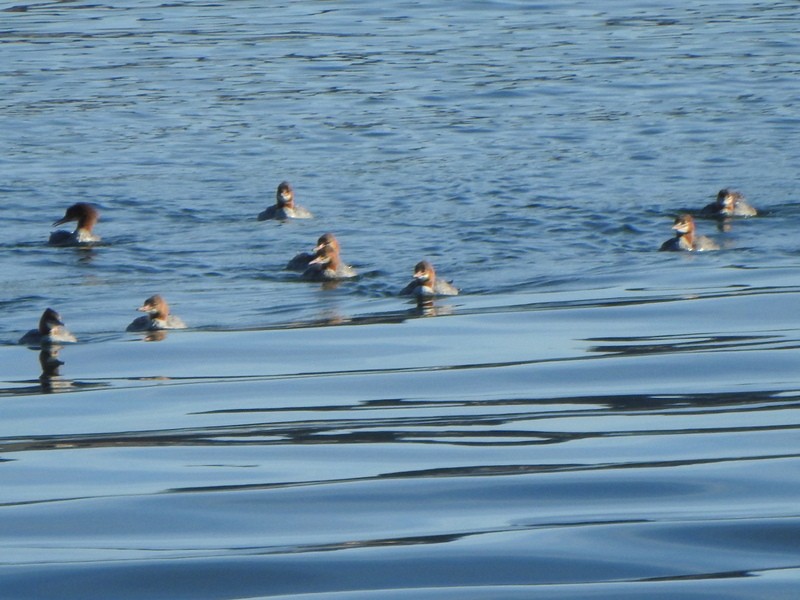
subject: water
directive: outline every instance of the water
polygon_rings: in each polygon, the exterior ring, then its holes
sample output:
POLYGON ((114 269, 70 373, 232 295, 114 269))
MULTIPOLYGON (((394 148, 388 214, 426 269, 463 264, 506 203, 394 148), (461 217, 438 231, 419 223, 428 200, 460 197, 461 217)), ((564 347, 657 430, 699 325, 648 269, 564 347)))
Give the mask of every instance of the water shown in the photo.
POLYGON ((798 418, 800 204, 795 197, 800 57, 795 3, 725 2, 668 8, 652 2, 466 2, 451 4, 299 1, 282 5, 242 0, 216 3, 19 3, 0 13, 0 118, 5 140, 0 169, 6 227, 0 254, 0 481, 0 596, 4 598, 530 598, 795 598, 800 584, 798 418), (708 220, 698 226, 723 244, 722 252, 696 255, 659 254, 675 213, 707 204, 722 186, 742 190, 763 213, 721 232, 708 220), (330 288, 300 281, 282 266, 326 231, 335 231, 360 278, 330 288), (78 199, 98 204, 103 245, 90 251, 46 247, 49 225, 78 199), (60 349, 58 372, 44 377, 39 353, 15 344, 48 305, 58 309, 81 343, 60 349), (151 343, 123 331, 143 299, 161 292, 190 327, 151 343), (423 311, 395 295, 423 257, 464 291, 423 311), (285 178, 315 220, 259 224, 255 219, 285 178))

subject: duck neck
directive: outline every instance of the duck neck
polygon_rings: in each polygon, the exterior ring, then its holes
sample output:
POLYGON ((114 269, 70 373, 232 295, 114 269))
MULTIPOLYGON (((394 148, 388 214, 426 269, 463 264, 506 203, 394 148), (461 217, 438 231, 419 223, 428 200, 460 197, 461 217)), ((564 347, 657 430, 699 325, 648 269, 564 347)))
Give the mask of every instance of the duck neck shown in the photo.
POLYGON ((98 219, 97 215, 93 213, 86 213, 79 219, 77 225, 76 232, 82 232, 91 235, 93 229, 98 219))
POLYGON ((678 232, 678 238, 684 242, 690 250, 694 250, 695 247, 694 232, 690 230, 686 232, 678 232))

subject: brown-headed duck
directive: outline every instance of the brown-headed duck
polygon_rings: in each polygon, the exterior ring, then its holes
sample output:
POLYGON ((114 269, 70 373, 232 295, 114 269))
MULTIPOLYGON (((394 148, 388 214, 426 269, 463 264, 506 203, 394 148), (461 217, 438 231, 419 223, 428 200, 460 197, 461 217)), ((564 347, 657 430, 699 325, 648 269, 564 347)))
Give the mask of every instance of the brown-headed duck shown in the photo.
POLYGON ((51 233, 48 244, 56 246, 84 246, 99 242, 101 238, 93 233, 93 229, 99 218, 99 212, 94 206, 88 203, 81 202, 71 205, 66 211, 64 217, 53 223, 53 228, 71 221, 77 221, 77 227, 73 232, 58 230, 51 233))
POLYGON ((147 314, 137 318, 128 325, 126 331, 152 331, 168 329, 183 329, 187 327, 180 318, 174 315, 170 314, 169 306, 162 296, 158 295, 154 295, 146 299, 141 307, 136 309, 147 314))
POLYGON ((335 247, 337 254, 340 249, 338 241, 333 233, 326 233, 318 238, 317 243, 310 253, 306 252, 300 253, 291 259, 286 266, 286 270, 299 271, 305 271, 308 267, 310 262, 319 256, 322 249, 328 246, 335 247))
POLYGON ((736 216, 747 217, 756 216, 759 212, 747 202, 742 194, 736 191, 726 188, 719 191, 715 202, 709 204, 702 209, 701 216, 726 217, 736 216))
POLYGON ((418 298, 430 298, 436 296, 451 296, 456 295, 460 292, 455 286, 448 282, 437 277, 434 267, 429 261, 423 260, 416 264, 413 271, 413 280, 399 293, 402 295, 412 295, 418 298))
POLYGON ((279 184, 276 194, 276 203, 268 207, 258 215, 257 219, 261 221, 275 219, 280 220, 293 219, 306 219, 314 217, 311 212, 295 203, 293 190, 291 185, 288 181, 284 181, 279 184))
POLYGON ((342 262, 340 255, 338 242, 337 244, 323 246, 318 250, 315 258, 309 262, 308 266, 303 273, 302 278, 315 281, 332 281, 352 278, 357 275, 356 271, 350 266, 342 262))
POLYGON ((672 229, 676 231, 676 235, 662 244, 660 251, 701 251, 718 250, 719 246, 715 241, 705 236, 695 234, 695 222, 692 216, 688 214, 682 214, 676 217, 672 229))

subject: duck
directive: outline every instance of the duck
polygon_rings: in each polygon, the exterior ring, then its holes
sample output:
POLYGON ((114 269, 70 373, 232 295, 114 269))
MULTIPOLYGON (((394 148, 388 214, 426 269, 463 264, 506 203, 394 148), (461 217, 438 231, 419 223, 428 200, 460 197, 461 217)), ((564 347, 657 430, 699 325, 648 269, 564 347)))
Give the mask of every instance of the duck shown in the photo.
POLYGON ((757 216, 758 211, 747 202, 743 194, 734 190, 723 188, 718 193, 715 202, 709 204, 702 209, 701 213, 703 216, 722 217, 738 216, 745 217, 757 216))
POLYGON ((101 238, 93 233, 93 229, 99 218, 99 212, 91 203, 79 202, 68 207, 63 218, 53 222, 53 228, 71 221, 77 221, 77 228, 72 232, 65 230, 57 230, 51 233, 48 243, 55 246, 84 246, 100 242, 101 238))
POLYGON ((294 218, 299 219, 307 219, 313 217, 312 213, 303 207, 295 204, 293 188, 289 182, 283 181, 278 186, 276 193, 276 203, 268 207, 258 215, 257 219, 261 221, 274 219, 283 220, 294 218))
POLYGON ((323 246, 318 250, 315 258, 308 263, 308 266, 302 274, 302 278, 313 281, 333 281, 352 278, 357 275, 356 269, 342 262, 338 243, 323 246))
POLYGON ((48 346, 54 344, 67 342, 72 343, 77 342, 77 338, 70 332, 66 328, 58 312, 51 308, 47 308, 42 314, 37 328, 29 331, 19 339, 19 343, 24 345, 33 346, 48 346))
POLYGON ((333 233, 326 233, 318 238, 316 245, 311 252, 303 252, 298 254, 287 263, 285 269, 295 271, 305 271, 308 267, 310 262, 319 256, 322 249, 328 246, 333 246, 338 254, 340 248, 338 241, 333 233))
POLYGON ((186 328, 185 323, 177 316, 170 314, 170 310, 167 303, 161 295, 156 294, 146 299, 141 307, 135 310, 148 313, 135 319, 127 326, 126 331, 136 332, 139 331, 154 331, 168 329, 182 329, 186 328))
POLYGON ((453 296, 458 295, 459 291, 455 286, 448 282, 437 278, 436 272, 432 264, 428 260, 423 260, 416 264, 413 271, 413 279, 406 287, 401 290, 400 295, 412 295, 419 299, 424 298, 431 298, 437 296, 453 296))
POLYGON ((676 231, 676 235, 662 244, 660 251, 703 251, 718 250, 719 246, 714 240, 702 235, 695 235, 695 223, 693 217, 688 214, 682 214, 676 217, 672 229, 676 231))

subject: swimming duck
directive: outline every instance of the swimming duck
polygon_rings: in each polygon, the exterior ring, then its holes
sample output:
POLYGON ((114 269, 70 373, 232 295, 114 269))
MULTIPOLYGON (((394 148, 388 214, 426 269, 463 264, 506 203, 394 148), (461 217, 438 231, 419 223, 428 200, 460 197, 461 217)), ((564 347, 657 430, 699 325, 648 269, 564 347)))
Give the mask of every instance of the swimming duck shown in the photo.
POLYGON ((672 229, 676 231, 675 237, 663 243, 659 250, 664 251, 700 251, 719 250, 719 245, 711 239, 705 236, 699 235, 695 235, 695 223, 693 217, 688 214, 680 214, 675 220, 672 229))
POLYGON ((279 184, 276 194, 276 203, 268 207, 258 215, 257 219, 260 221, 274 219, 283 220, 293 218, 304 219, 313 217, 312 213, 306 209, 294 203, 294 192, 289 182, 284 181, 279 184))
POLYGON ((51 308, 47 308, 42 315, 37 329, 32 329, 20 338, 19 343, 31 346, 45 346, 65 342, 77 342, 76 337, 70 332, 66 328, 59 314, 51 308))
POLYGON ((94 234, 92 230, 99 218, 99 213, 93 205, 82 202, 71 205, 66 211, 64 217, 53 223, 53 228, 71 221, 77 221, 77 228, 72 232, 64 230, 59 230, 52 232, 49 238, 48 244, 58 246, 81 246, 99 242, 101 238, 94 234))
POLYGON ((719 191, 717 195, 716 201, 704 207, 700 213, 704 216, 720 216, 724 217, 735 216, 749 217, 758 215, 758 211, 746 202, 745 197, 739 192, 726 188, 719 191))
POLYGON ((187 327, 179 317, 170 314, 168 304, 161 295, 155 295, 145 299, 143 305, 136 310, 147 313, 147 314, 137 318, 127 326, 126 331, 153 331, 167 329, 182 329, 187 327))
POLYGON ((449 282, 437 278, 435 270, 432 264, 428 260, 423 260, 416 264, 414 268, 412 281, 399 293, 402 295, 412 295, 418 298, 430 298, 436 296, 450 296, 457 295, 460 291, 449 282))
POLYGON ((308 267, 311 261, 318 257, 323 248, 329 246, 335 247, 337 254, 339 251, 339 243, 333 233, 325 233, 317 239, 317 244, 310 253, 307 252, 299 253, 288 262, 286 266, 286 270, 301 271, 305 271, 308 267))
POLYGON ((351 278, 356 276, 357 272, 350 266, 345 264, 341 261, 338 243, 323 246, 319 249, 315 258, 309 262, 308 266, 303 273, 302 278, 315 281, 332 281, 351 278))

